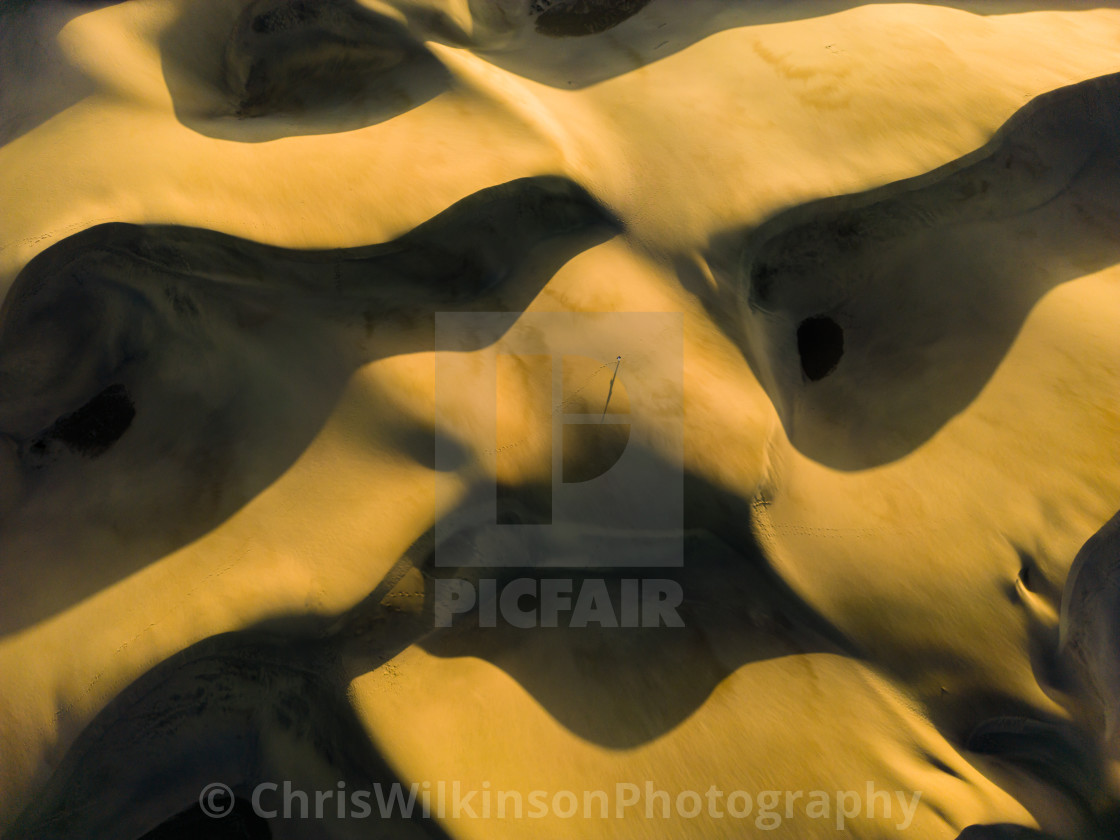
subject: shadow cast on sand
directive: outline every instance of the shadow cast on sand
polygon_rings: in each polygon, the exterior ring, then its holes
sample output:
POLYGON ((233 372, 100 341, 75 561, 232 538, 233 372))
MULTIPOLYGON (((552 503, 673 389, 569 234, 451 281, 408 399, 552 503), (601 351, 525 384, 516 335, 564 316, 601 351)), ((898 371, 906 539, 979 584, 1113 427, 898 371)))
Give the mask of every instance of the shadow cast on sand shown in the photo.
POLYGON ((118 4, 126 0, 98 0, 94 2, 69 2, 43 3, 36 0, 8 0, 0 5, 0 147, 15 140, 93 93, 95 85, 68 62, 58 43, 59 33, 71 20, 94 9, 118 4))
POLYGON ((178 120, 188 127, 213 138, 259 143, 287 136, 343 132, 383 122, 419 106, 452 87, 452 77, 435 56, 403 24, 351 0, 256 0, 247 4, 203 0, 183 7, 178 21, 166 29, 159 42, 163 70, 178 120))
MULTIPOLYGON (((370 596, 341 616, 294 615, 202 641, 161 663, 120 693, 70 746, 37 802, 20 815, 7 838, 90 836, 129 839, 151 830, 150 838, 177 837, 176 826, 205 824, 198 808, 187 808, 207 783, 221 778, 244 804, 258 784, 287 778, 297 790, 369 789, 402 781, 378 753, 347 696, 352 681, 380 668, 413 644, 439 657, 475 656, 493 664, 518 682, 561 725, 584 739, 616 750, 652 742, 688 718, 730 673, 750 663, 815 650, 859 658, 859 652, 770 572, 751 535, 750 517, 741 500, 692 475, 686 477, 686 559, 680 569, 626 570, 626 575, 672 576, 683 584, 685 628, 481 628, 471 621, 445 629, 435 627, 434 584, 443 576, 548 576, 555 573, 537 569, 437 568, 433 561, 435 527, 420 537, 370 596), (421 603, 393 596, 406 591, 421 594, 421 603)), ((1061 718, 1047 719, 1003 696, 964 698, 954 720, 932 718, 944 735, 967 752, 1034 780, 1070 803, 1085 840, 1114 837, 1120 810, 1102 792, 1105 764, 1092 727, 1061 718)), ((1115 681, 1115 645, 1098 649, 1099 636, 1115 625, 1111 583, 1103 600, 1084 608, 1082 590, 1115 567, 1115 551, 1102 551, 1110 533, 1089 542, 1079 561, 1085 579, 1067 585, 1063 623, 1068 638, 1080 639, 1076 663, 1100 661, 1085 684, 1097 688, 1115 681)), ((439 826, 416 818, 381 823, 387 837, 441 837, 439 826)), ((961 838, 1046 838, 1046 834, 1012 825, 967 827, 961 838)), ((329 821, 314 823, 315 836, 350 837, 329 821)), ((571 576, 611 577, 609 570, 565 570, 571 576)), ((930 758, 940 772, 954 772, 930 758)))
POLYGON ((1003 360, 1034 305, 1052 288, 1120 262, 1120 75, 1109 75, 1041 95, 1015 115, 984 148, 930 173, 859 194, 819 200, 781 213, 751 231, 731 232, 712 240, 707 258, 721 283, 718 292, 708 293, 683 260, 678 261, 683 283, 699 295, 714 318, 739 345, 776 406, 789 440, 806 456, 836 469, 857 470, 896 460, 915 450, 974 400, 1003 360))
MULTIPOLYGON (((339 654, 319 640, 250 631, 208 639, 165 661, 124 691, 91 723, 67 753, 44 790, 5 834, 6 840, 91 837, 125 840, 183 837, 236 838, 272 836, 265 819, 247 820, 257 835, 244 833, 240 820, 212 819, 199 807, 199 792, 220 780, 243 806, 251 804, 254 789, 262 782, 289 782, 295 791, 335 791, 342 780, 353 790, 390 790, 397 777, 372 746, 367 733, 347 701, 339 654)), ((399 812, 355 822, 371 838, 445 838, 436 821, 424 818, 419 812, 407 818, 399 812)), ((330 831, 335 804, 332 800, 315 820, 314 802, 292 808, 293 822, 317 837, 354 837, 354 829, 330 831)), ((260 796, 260 806, 282 812, 283 789, 260 796)))
MULTIPOLYGON (((328 417, 351 374, 362 365, 387 356, 433 350, 436 310, 522 311, 568 258, 617 234, 618 224, 586 192, 566 179, 537 176, 477 192, 390 244, 326 251, 293 251, 193 228, 108 223, 71 236, 40 254, 20 273, 0 313, 0 588, 7 594, 0 633, 11 633, 49 617, 213 529, 274 481, 304 451, 328 417)), ((435 430, 412 418, 398 417, 386 423, 391 446, 433 469, 435 430)))
MULTIPOLYGON (((6 839, 74 836, 132 839, 164 822, 189 824, 196 809, 185 811, 205 785, 220 778, 244 801, 259 783, 287 779, 299 790, 333 790, 342 779, 352 791, 397 781, 346 699, 348 686, 416 643, 438 657, 480 656, 515 678, 559 723, 584 738, 612 748, 634 747, 661 736, 697 710, 725 677, 746 663, 813 650, 855 655, 849 644, 771 572, 755 546, 743 502, 697 478, 686 478, 686 554, 684 566, 675 569, 565 570, 566 576, 616 579, 649 573, 679 579, 685 591, 684 628, 600 629, 594 627, 524 630, 508 627, 484 629, 469 621, 443 630, 435 627, 434 582, 441 577, 541 576, 542 569, 437 568, 434 563, 434 527, 421 536, 374 592, 341 617, 295 615, 202 641, 162 662, 119 694, 70 746, 36 803, 22 812, 6 839), (407 572, 419 573, 422 607, 404 610, 391 596, 407 572)), ((442 836, 431 821, 386 823, 385 837, 442 836)), ((335 836, 328 827, 315 823, 316 836, 335 836)))
MULTIPOLYGON (((670 0, 530 0, 498 8, 493 0, 470 0, 471 28, 436 7, 403 3, 393 18, 355 0, 201 0, 183 5, 178 18, 159 35, 160 60, 176 116, 184 126, 212 138, 257 143, 289 136, 342 132, 384 122, 426 103, 455 85, 452 75, 426 46, 427 42, 469 50, 495 66, 538 83, 567 90, 584 88, 655 63, 721 31, 821 17, 868 4, 851 0, 699 0, 685 4, 670 0)), ((56 50, 58 33, 71 18, 121 1, 45 3, 15 0, 0 6, 0 80, 0 145, 16 138, 94 92, 93 84, 65 64, 56 50), (47 88, 34 82, 50 77, 47 88)), ((1038 11, 1100 8, 1102 3, 1017 0, 946 0, 931 4, 986 16, 1038 11)))
MULTIPOLYGON (((620 76, 673 55, 712 35, 731 29, 786 23, 830 15, 872 4, 863 0, 701 0, 685 3, 670 0, 526 0, 501 16, 501 24, 483 36, 445 35, 452 27, 445 24, 426 38, 468 48, 496 66, 539 83, 574 91, 620 76)), ((1085 2, 1060 3, 1044 0, 937 0, 914 4, 950 8, 982 16, 990 16, 1052 10, 1067 11, 1095 9, 1116 4, 1085 2)), ((470 7, 484 20, 494 0, 471 0, 470 7)), ((904 0, 888 0, 887 5, 904 0)))
POLYGON ((432 578, 496 579, 498 591, 514 578, 573 579, 573 599, 585 580, 604 580, 611 604, 620 604, 623 579, 664 580, 678 582, 685 598, 677 611, 684 626, 602 626, 597 622, 573 628, 562 618, 556 627, 518 627, 499 619, 494 627, 479 627, 480 609, 454 619, 451 627, 429 635, 420 643, 428 653, 442 657, 472 656, 490 662, 518 682, 559 723, 582 738, 613 749, 630 749, 654 740, 683 722, 705 702, 717 685, 744 664, 808 652, 854 655, 853 645, 803 601, 771 569, 751 533, 752 515, 744 501, 691 474, 685 476, 684 553, 680 567, 563 569, 470 567, 446 569, 429 566, 432 578))
MULTIPOLYGON (((1110 766, 1120 754, 1120 512, 1087 541, 1076 556, 1061 592, 1055 598, 1047 591, 1042 595, 1060 615, 1057 637, 1049 639, 1045 656, 1035 659, 1035 677, 1048 694, 1065 707, 1069 717, 1041 720, 1038 716, 1000 715, 981 722, 966 737, 967 748, 1043 782, 1049 789, 1060 791, 1080 816, 1079 839, 1106 840, 1120 835, 1120 802, 1108 795, 1110 766)), ((1056 840, 1050 835, 1014 825, 969 826, 960 836, 960 840, 1056 840)))

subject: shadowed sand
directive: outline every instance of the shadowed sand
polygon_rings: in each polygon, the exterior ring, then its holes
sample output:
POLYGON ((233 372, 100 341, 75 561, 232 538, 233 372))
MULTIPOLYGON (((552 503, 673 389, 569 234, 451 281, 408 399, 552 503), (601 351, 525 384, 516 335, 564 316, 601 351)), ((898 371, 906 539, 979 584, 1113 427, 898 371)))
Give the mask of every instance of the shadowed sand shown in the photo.
POLYGON ((1105 749, 1114 757, 1120 754, 1120 663, 1116 654, 1120 647, 1120 513, 1086 543, 1075 559, 1065 586, 1061 608, 1060 658, 1073 674, 1083 702, 1081 714, 1101 735, 1105 749))
MULTIPOLYGON (((258 782, 284 778, 297 790, 333 790, 342 779, 354 790, 373 790, 376 783, 388 790, 397 778, 373 749, 360 723, 345 700, 344 686, 338 678, 339 657, 321 643, 248 632, 206 641, 174 657, 128 689, 97 718, 70 751, 45 793, 4 836, 8 838, 137 838, 165 823, 171 825, 198 799, 198 792, 217 780, 229 786, 237 798, 249 801, 258 782)), ((332 826, 328 807, 327 823, 315 822, 317 832, 329 831, 331 837, 438 838, 446 836, 432 820, 394 816, 332 826)), ((195 836, 238 837, 232 822, 200 816, 195 836)))
MULTIPOLYGON (((166 840, 205 836, 539 838, 740 838, 764 833, 751 819, 445 820, 430 822, 209 820, 195 804, 203 784, 230 783, 244 813, 255 782, 288 780, 309 789, 446 779, 515 790, 609 788, 621 780, 699 790, 888 789, 923 793, 911 827, 866 814, 847 825, 849 837, 1112 839, 1117 836, 1115 526, 1084 543, 1120 505, 1116 90, 1114 71, 1118 4, 975 1, 912 4, 762 0, 136 0, 119 3, 0 3, 0 178, 4 199, 0 331, 0 827, 14 836, 166 840), (609 398, 616 348, 559 377, 562 408, 592 417, 549 451, 548 398, 524 361, 499 399, 500 435, 476 417, 492 396, 470 372, 496 341, 464 328, 450 351, 433 340, 437 311, 575 316, 648 312, 680 321, 681 341, 649 340, 680 357, 681 389, 657 393, 681 414, 681 445, 602 422, 643 404, 628 350, 609 398), (618 570, 436 564, 438 529, 450 525, 451 542, 486 549, 477 496, 497 489, 497 522, 550 521, 548 473, 581 481, 599 476, 625 452, 640 459, 648 479, 625 502, 646 508, 675 479, 683 492, 683 566, 618 570), (684 628, 483 627, 472 615, 436 631, 433 589, 444 578, 558 577, 619 590, 631 575, 680 582, 684 628), (465 362, 451 383, 435 372, 448 357, 465 362)), ((768 836, 833 839, 835 823, 792 818, 768 836)))
POLYGON ((180 119, 192 129, 218 138, 258 142, 285 136, 345 131, 386 121, 419 106, 452 87, 451 76, 436 57, 401 22, 350 0, 295 2, 288 0, 260 0, 242 5, 207 0, 183 9, 181 19, 163 34, 162 69, 180 119))
POLYGON ((91 10, 126 0, 102 0, 96 3, 66 3, 44 4, 29 0, 10 0, 0 6, 0 65, 4 78, 0 83, 0 145, 15 139, 93 93, 97 86, 68 64, 57 43, 59 31, 74 18, 91 10), (42 72, 23 75, 19 70, 32 66, 42 72), (30 82, 30 89, 11 83, 19 75, 24 83, 30 82))
MULTIPOLYGON (((1046 668, 1039 671, 1038 678, 1061 698, 1073 721, 1046 722, 1020 718, 995 718, 980 725, 969 735, 969 748, 1018 768, 1066 792, 1087 816, 1083 836, 1103 840, 1120 832, 1120 807, 1101 793, 1107 786, 1107 766, 1120 752, 1117 732, 1120 703, 1120 608, 1120 514, 1116 515, 1086 542, 1075 558, 1060 598, 1060 637, 1052 639, 1046 668)), ((1055 836, 1012 825, 972 826, 960 834, 960 840, 1047 840, 1055 836)))
MULTIPOLYGON (((12 457, 3 464, 4 481, 15 490, 0 513, 0 580, 5 591, 28 593, 12 601, 0 620, 4 634, 35 623, 205 533, 255 496, 295 460, 320 428, 352 370, 374 359, 432 348, 435 310, 477 307, 502 311, 521 310, 568 257, 616 232, 615 221, 583 191, 564 179, 541 177, 495 187, 464 200, 394 243, 311 253, 270 247, 201 229, 110 224, 76 234, 45 251, 24 269, 0 312, 0 433, 12 457), (44 557, 43 534, 55 533, 54 556, 83 570, 84 590, 61 568, 55 569, 56 586, 30 593, 44 557)), ((399 428, 399 451, 422 462, 432 460, 434 432, 423 428, 399 428)))
POLYGON ((862 194, 827 199, 785 212, 749 233, 741 261, 742 329, 747 355, 775 403, 790 441, 808 456, 835 468, 856 470, 901 458, 927 440, 977 396, 1002 360, 1035 302, 1057 285, 1112 266, 1120 260, 1120 76, 1107 76, 1046 94, 1021 110, 984 148, 937 171, 862 194))
MULTIPOLYGON (((431 565, 431 534, 422 537, 372 595, 340 618, 293 616, 201 642, 162 663, 118 695, 69 749, 39 802, 22 815, 7 837, 128 837, 191 813, 180 811, 207 782, 221 778, 244 800, 259 782, 290 778, 296 790, 329 790, 343 780, 351 791, 402 781, 368 743, 352 708, 341 700, 354 680, 388 667, 400 652, 417 643, 438 656, 481 656, 520 682, 564 727, 618 750, 653 741, 682 723, 730 673, 745 663, 815 651, 859 655, 772 576, 759 557, 742 556, 711 536, 715 531, 745 545, 733 517, 712 516, 714 509, 734 513, 712 488, 692 482, 692 530, 685 569, 678 573, 687 593, 685 629, 600 630, 588 629, 487 630, 468 623, 453 629, 433 630, 432 582, 441 575, 503 573, 485 569, 437 569, 431 565)), ((968 736, 968 750, 1059 789, 1081 813, 1081 839, 1103 840, 1114 835, 1117 811, 1102 794, 1102 757, 1084 732, 1063 721, 1002 717, 979 722, 968 736)), ((1114 566, 1113 523, 1085 547, 1079 583, 1071 579, 1063 623, 1087 650, 1085 627, 1100 617, 1083 609, 1079 595, 1094 568, 1114 566)), ((378 834, 362 834, 351 824, 329 821, 318 828, 329 836, 443 836, 434 822, 378 823, 378 834)), ((1010 825, 968 827, 961 838, 1044 838, 1052 835, 1010 825)), ((1098 645, 1096 662, 1114 671, 1113 649, 1108 641, 1098 645)), ((963 781, 959 773, 942 765, 943 771, 963 781)), ((537 574, 530 568, 504 574, 537 574)))
MULTIPOLYGON (((286 136, 346 131, 386 121, 419 106, 454 86, 453 78, 424 42, 468 49, 497 66, 541 83, 568 90, 583 88, 660 61, 719 31, 829 15, 865 3, 824 0, 781 1, 699 0, 685 4, 665 0, 529 0, 500 4, 492 0, 470 0, 465 13, 441 2, 411 2, 394 9, 355 0, 202 0, 185 7, 178 21, 163 32, 160 63, 180 121, 207 136, 257 143, 286 136), (614 39, 605 50, 602 38, 614 39)), ((35 62, 41 83, 31 92, 0 81, 0 142, 10 141, 92 94, 97 88, 54 49, 48 63, 40 53, 27 54, 24 44, 41 43, 51 47, 63 25, 75 16, 113 2, 38 4, 25 0, 11 0, 0 9, 4 35, 0 66, 18 67, 35 62)), ((1093 8, 1099 3, 959 2, 934 3, 984 16, 1071 7, 1093 8)))

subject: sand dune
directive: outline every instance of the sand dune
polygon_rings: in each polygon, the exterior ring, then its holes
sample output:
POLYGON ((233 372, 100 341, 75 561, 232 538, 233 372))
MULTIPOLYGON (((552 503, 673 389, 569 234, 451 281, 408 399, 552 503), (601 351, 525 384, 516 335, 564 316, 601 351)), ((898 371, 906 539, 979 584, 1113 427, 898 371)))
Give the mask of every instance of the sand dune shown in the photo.
MULTIPOLYGON (((540 177, 495 187, 454 206, 407 236, 387 245, 319 252, 290 251, 191 228, 105 224, 66 238, 33 260, 13 285, 2 326, 3 435, 16 447, 11 480, 21 491, 0 514, 6 525, 4 586, 14 599, 3 620, 8 632, 32 625, 189 542, 227 518, 286 470, 315 436, 351 372, 384 356, 431 350, 434 310, 469 305, 495 309, 523 307, 571 253, 608 236, 615 222, 572 182, 540 177), (51 550, 78 569, 91 569, 80 586, 70 577, 54 592, 35 583, 35 567, 47 549, 38 526, 61 508, 69 511, 70 523, 51 550), (90 484, 103 488, 99 498, 88 498, 90 484), (142 500, 130 488, 152 486, 142 500), (19 526, 8 511, 19 506, 19 526)), ((433 445, 418 427, 413 444, 403 428, 399 447, 423 463, 433 445)))
POLYGON ((154 0, 42 3, 0 2, 0 832, 5 838, 336 837, 837 837, 981 838, 1114 838, 1118 828, 1116 533, 1120 496, 1117 191, 1120 7, 1113 3, 590 0, 154 0), (447 813, 412 819, 262 817, 251 803, 258 784, 286 782, 306 792, 447 783, 480 791, 582 793, 649 784, 667 794, 743 791, 754 797, 750 816, 627 813, 505 818, 447 813), (521 581, 601 593, 614 622, 488 623, 500 590, 521 581), (592 486, 627 458, 639 479, 618 489, 622 514, 680 498, 658 530, 557 508, 564 487, 592 486), (623 613, 643 614, 642 580, 680 587, 679 626, 628 626, 623 613), (653 313, 683 326, 683 340, 599 329, 622 313, 653 313), (555 562, 588 533, 615 538, 617 566, 555 562), (478 608, 440 626, 447 582, 479 589, 478 608), (200 792, 219 781, 238 799, 227 819, 206 817, 200 792), (680 565, 623 565, 644 553, 680 549, 680 565), (844 815, 839 792, 883 797, 844 815), (827 816, 806 813, 811 790, 831 792, 827 816), (513 565, 509 553, 544 546, 513 565))
POLYGON ((783 213, 753 231, 744 261, 744 296, 749 305, 744 328, 758 370, 780 412, 792 443, 822 463, 849 470, 897 459, 921 444, 974 399, 1005 355, 1031 308, 1055 285, 1106 269, 1120 261, 1113 229, 1118 216, 1117 145, 1120 140, 1120 76, 1105 76, 1037 98, 1008 122, 987 147, 932 173, 861 195, 830 199, 783 213))

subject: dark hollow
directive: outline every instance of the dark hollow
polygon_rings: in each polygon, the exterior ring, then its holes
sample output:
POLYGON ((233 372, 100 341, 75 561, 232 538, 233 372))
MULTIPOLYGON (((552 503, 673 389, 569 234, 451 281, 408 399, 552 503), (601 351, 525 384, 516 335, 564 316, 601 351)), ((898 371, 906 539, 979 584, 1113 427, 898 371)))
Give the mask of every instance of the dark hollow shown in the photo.
MULTIPOLYGON (((266 821, 254 811, 247 799, 234 799, 232 810, 224 817, 210 817, 197 804, 145 834, 140 840, 197 840, 204 837, 210 840, 270 840, 272 833, 266 821)), ((222 805, 220 800, 214 804, 222 805)))
MULTIPOLYGON (((553 3, 541 13, 536 22, 536 30, 543 35, 554 37, 575 37, 600 33, 609 30, 631 17, 648 4, 649 0, 600 0, 596 3, 589 0, 567 0, 553 3)), ((549 4, 539 3, 533 5, 535 9, 549 4)))
POLYGON ((833 319, 823 316, 815 316, 805 320, 799 325, 797 333, 798 350, 804 375, 811 381, 819 381, 836 369, 844 351, 844 331, 833 319))
POLYGON ((78 453, 92 457, 102 454, 124 435, 135 417, 135 408, 124 385, 114 384, 103 390, 82 407, 56 420, 45 434, 45 438, 59 441, 78 453))

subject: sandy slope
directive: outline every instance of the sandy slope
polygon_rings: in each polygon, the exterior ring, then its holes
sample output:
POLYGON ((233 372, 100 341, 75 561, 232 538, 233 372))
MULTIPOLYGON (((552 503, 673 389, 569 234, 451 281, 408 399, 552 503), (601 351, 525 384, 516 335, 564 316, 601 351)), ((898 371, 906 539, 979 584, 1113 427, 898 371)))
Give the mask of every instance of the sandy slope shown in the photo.
MULTIPOLYGON (((0 7, 0 830, 24 814, 12 836, 136 837, 194 802, 199 786, 222 777, 240 790, 261 778, 455 780, 497 789, 594 789, 629 780, 670 789, 923 791, 908 837, 953 838, 971 823, 1014 823, 1084 837, 1116 791, 1106 777, 1115 758, 1115 603, 1107 531, 1062 592, 1078 550, 1120 507, 1116 81, 1042 95, 1114 71, 1120 12, 1113 4, 614 3, 635 15, 603 32, 552 39, 537 14, 512 1, 328 3, 306 19, 276 2, 13 3, 0 7), (407 577, 385 608, 378 586, 410 546, 467 497, 490 444, 469 422, 437 424, 431 313, 448 309, 683 313, 687 629, 432 633, 415 596, 431 588, 432 570, 407 577), (801 377, 797 326, 820 314, 844 329, 844 354, 819 382, 801 377), (101 393, 117 425, 73 445, 74 413, 101 393), (232 687, 180 708, 216 666, 232 687), (456 469, 434 470, 433 437, 462 449, 456 469)), ((441 821, 450 836, 744 837, 734 820, 441 821)), ((833 823, 787 819, 775 836, 834 837, 833 823)), ((439 395, 465 418, 481 400, 472 381, 439 395)), ((852 819, 852 836, 893 836, 891 820, 852 819)), ((530 485, 546 452, 533 443, 519 468, 530 485)), ((613 19, 566 21, 556 11, 547 27, 605 28, 613 19)), ((334 822, 331 836, 370 836, 368 825, 334 822)))

